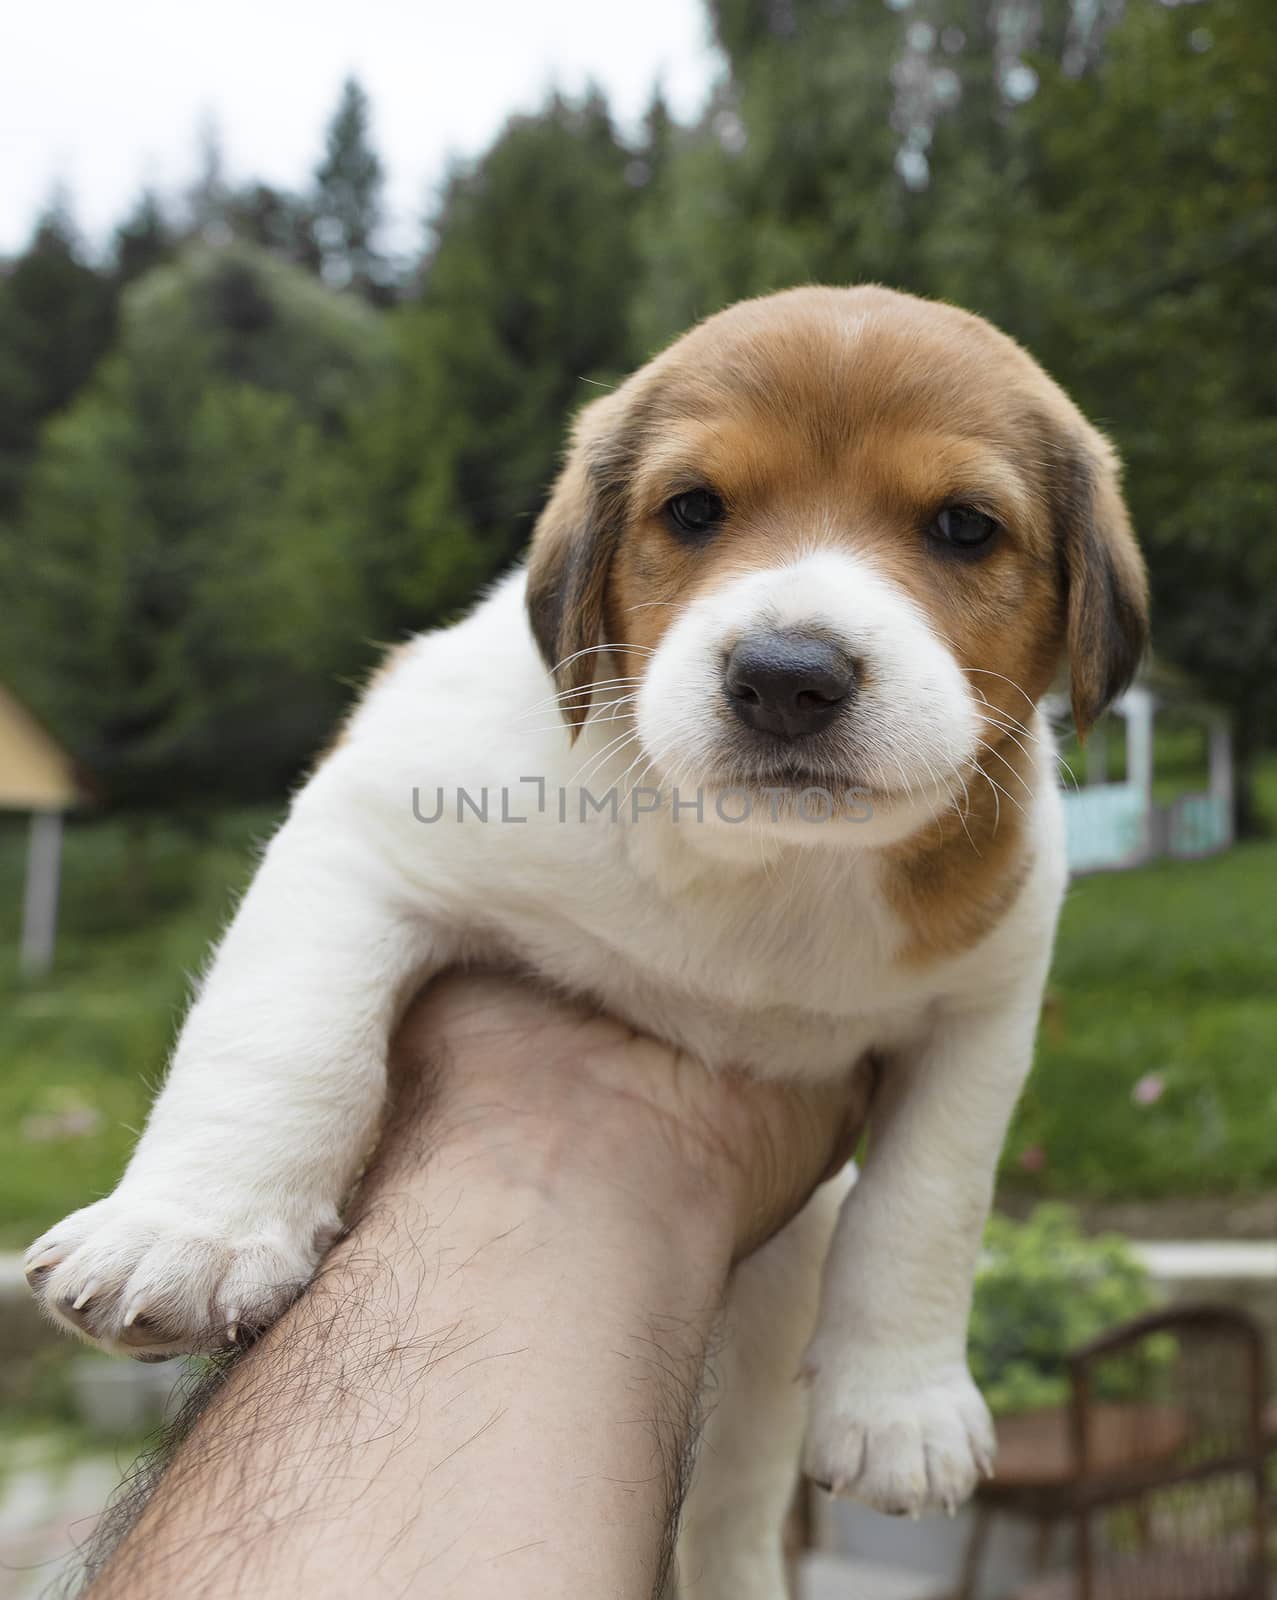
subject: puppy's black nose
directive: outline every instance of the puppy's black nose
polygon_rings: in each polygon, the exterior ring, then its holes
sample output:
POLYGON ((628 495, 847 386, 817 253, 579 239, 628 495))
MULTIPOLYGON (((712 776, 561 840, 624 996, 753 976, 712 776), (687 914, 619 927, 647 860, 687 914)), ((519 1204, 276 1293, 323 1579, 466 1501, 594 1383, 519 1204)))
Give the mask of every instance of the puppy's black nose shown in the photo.
POLYGON ((734 713, 750 728, 791 740, 817 732, 826 727, 855 691, 855 669, 851 658, 833 643, 816 635, 780 631, 747 635, 734 647, 725 666, 724 685, 734 713))

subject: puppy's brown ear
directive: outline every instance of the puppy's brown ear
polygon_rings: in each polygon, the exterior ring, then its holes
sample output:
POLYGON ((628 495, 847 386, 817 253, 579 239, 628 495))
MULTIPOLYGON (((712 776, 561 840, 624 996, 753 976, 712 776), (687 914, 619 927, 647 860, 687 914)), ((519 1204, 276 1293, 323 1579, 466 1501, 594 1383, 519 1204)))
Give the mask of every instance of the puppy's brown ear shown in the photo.
POLYGON ((1088 428, 1086 437, 1061 453, 1056 465, 1057 523, 1067 615, 1066 626, 1073 717, 1080 738, 1133 679, 1148 641, 1148 598, 1146 573, 1120 490, 1120 467, 1114 450, 1102 436, 1088 428))
POLYGON ((611 393, 585 407, 577 420, 566 461, 534 531, 528 562, 527 605, 533 635, 560 694, 559 707, 574 741, 590 709, 590 684, 594 683, 605 643, 605 606, 610 565, 624 525, 626 471, 615 433, 620 397, 611 393))

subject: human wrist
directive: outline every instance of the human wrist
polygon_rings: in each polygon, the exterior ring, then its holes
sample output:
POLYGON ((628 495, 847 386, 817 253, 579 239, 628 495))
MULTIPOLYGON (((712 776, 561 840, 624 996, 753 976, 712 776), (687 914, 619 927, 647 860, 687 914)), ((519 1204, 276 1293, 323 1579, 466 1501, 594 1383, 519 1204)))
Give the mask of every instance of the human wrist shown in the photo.
POLYGON ((677 1075, 693 1073, 699 1086, 705 1069, 610 1021, 570 1013, 559 1002, 488 979, 463 979, 446 985, 441 1003, 420 1007, 402 1039, 398 1086, 371 1183, 415 1186, 463 1179, 472 1196, 482 1190, 490 1204, 516 1208, 524 1215, 594 1225, 604 1216, 615 1226, 647 1230, 667 1253, 696 1260, 703 1271, 731 1261, 739 1206, 733 1178, 722 1171, 719 1150, 708 1151, 670 1085, 677 1075), (473 996, 492 1002, 484 1013, 462 1004, 473 996))
MULTIPOLYGON (((501 1546, 519 1550, 517 1592, 538 1600, 565 1593, 651 1594, 663 1572, 662 1530, 672 1528, 698 1429, 704 1370, 732 1258, 730 1207, 693 1207, 686 1164, 643 1117, 626 1140, 624 1120, 582 1075, 553 1083, 565 1059, 550 1059, 548 1038, 538 1052, 450 1040, 444 1051, 436 1034, 421 1066, 436 1076, 433 1089, 395 1109, 346 1242, 311 1295, 322 1319, 331 1301, 366 1328, 370 1306, 421 1308, 430 1328, 428 1370, 421 1378, 441 1466, 431 1474, 432 1495, 464 1499, 476 1482, 505 1505, 501 1546), (510 1060, 521 1061, 522 1076, 511 1082, 510 1060)), ((517 1586, 486 1524, 460 1531, 435 1574, 439 1594, 493 1600, 517 1586)), ((406 1341, 400 1310, 379 1336, 397 1351, 406 1341)), ((414 1309, 408 1344, 421 1341, 414 1309)))
MULTIPOLYGON (((590 1100, 556 1100, 553 1109, 498 1106, 476 1094, 460 1093, 439 1109, 425 1166, 402 1172, 395 1184, 419 1193, 431 1215, 448 1215, 450 1238, 472 1233, 494 1238, 508 1229, 519 1229, 523 1246, 568 1246, 580 1252, 610 1251, 623 1263, 631 1283, 648 1282, 658 1295, 679 1289, 682 1300, 695 1300, 719 1293, 732 1264, 736 1225, 732 1194, 711 1185, 642 1117, 627 1129, 618 1115, 599 1115, 590 1100)), ((503 1253, 484 1251, 493 1263, 503 1253)))
MULTIPOLYGON (((397 1060, 400 1104, 388 1121, 378 1165, 392 1164, 395 1141, 418 1126, 426 1128, 437 1160, 497 1162, 492 1180, 538 1188, 548 1195, 572 1186, 588 1208, 590 1188, 613 1205, 626 1194, 649 1226, 710 1253, 738 1260, 763 1243, 801 1208, 814 1186, 850 1156, 872 1092, 872 1071, 806 1084, 751 1080, 710 1070, 692 1057, 507 977, 468 973, 450 976, 429 988, 401 1027, 391 1065, 397 1060)), ((421 1152, 409 1149, 410 1165, 421 1168, 421 1152)))

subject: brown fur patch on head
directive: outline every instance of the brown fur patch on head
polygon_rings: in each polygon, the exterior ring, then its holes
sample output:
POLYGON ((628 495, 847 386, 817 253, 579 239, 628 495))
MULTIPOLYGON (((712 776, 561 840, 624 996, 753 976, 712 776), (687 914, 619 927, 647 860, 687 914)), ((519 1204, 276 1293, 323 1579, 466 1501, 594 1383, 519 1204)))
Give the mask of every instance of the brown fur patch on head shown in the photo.
POLYGON ((530 560, 529 605, 537 641, 567 695, 565 717, 576 727, 587 714, 602 647, 635 680, 688 600, 735 577, 825 546, 855 551, 910 595, 965 673, 985 723, 983 751, 964 805, 894 853, 899 903, 921 956, 962 945, 1005 911, 1025 873, 1018 807, 1032 778, 1024 751, 1035 706, 1069 651, 1074 715, 1083 734, 1132 677, 1147 637, 1147 599, 1143 568, 1122 503, 1115 453, 1025 351, 982 320, 956 309, 875 288, 797 290, 738 305, 698 326, 616 391, 584 411, 563 473, 536 532, 530 560), (973 506, 999 525, 987 549, 963 553, 928 535, 942 507, 973 506), (726 514, 711 538, 681 538, 667 511, 672 497, 706 487, 722 500, 726 514))
POLYGON ((1083 734, 1133 676, 1147 636, 1144 569, 1122 503, 1115 453, 1021 347, 978 318, 953 308, 874 288, 796 290, 739 305, 704 322, 581 415, 563 471, 536 531, 529 561, 528 606, 537 643, 556 678, 568 726, 580 729, 605 655, 635 683, 687 601, 746 572, 765 569, 825 546, 855 551, 910 595, 965 673, 985 723, 983 749, 963 803, 888 855, 892 897, 905 922, 913 959, 933 959, 980 938, 1011 905, 1027 871, 1020 820, 1033 774, 1026 748, 1032 715, 1068 648, 1075 720, 1083 734), (941 508, 957 504, 987 513, 1001 530, 987 548, 967 555, 928 535, 941 508), (673 496, 709 488, 726 507, 721 526, 705 539, 681 537, 667 510, 673 496))
POLYGON ((1112 450, 1022 349, 983 321, 957 309, 874 288, 796 290, 735 306, 695 328, 623 386, 583 411, 562 473, 536 531, 530 560, 529 607, 538 644, 569 698, 568 722, 583 721, 603 645, 635 677, 683 604, 708 586, 825 543, 855 548, 915 596, 990 708, 990 721, 1015 729, 1050 683, 1067 639, 1073 666, 1075 715, 1083 733, 1131 676, 1143 646, 1147 616, 1142 566, 1125 518, 1112 450), (971 504, 995 517, 1006 531, 985 559, 949 559, 924 534, 938 508, 953 501, 971 504), (675 536, 663 511, 674 494, 708 485, 727 502, 728 520, 718 537, 699 545, 675 536))

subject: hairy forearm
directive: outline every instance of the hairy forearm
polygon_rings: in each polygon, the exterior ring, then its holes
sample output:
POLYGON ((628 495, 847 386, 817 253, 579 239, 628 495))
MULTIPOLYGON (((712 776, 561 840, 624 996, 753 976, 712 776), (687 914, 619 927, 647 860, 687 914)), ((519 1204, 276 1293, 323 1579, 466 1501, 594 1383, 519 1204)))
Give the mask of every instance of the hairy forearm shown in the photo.
MULTIPOLYGON (((435 1107, 411 1091, 393 1121, 352 1229, 301 1302, 237 1365, 181 1449, 135 1527, 90 1590, 95 1600, 183 1595, 398 1596, 425 1582, 436 1599, 604 1594, 647 1600, 659 1583, 696 1426, 699 1381, 733 1247, 729 1229, 705 1213, 676 1227, 646 1198, 672 1176, 652 1169, 654 1142, 600 1137, 564 1118, 562 1104, 544 1109, 569 1128, 549 1128, 539 1106, 494 1109, 484 1096, 506 1092, 504 1083, 435 1107)), ((449 1076, 461 1080, 483 1062, 460 1060, 449 1076)))

